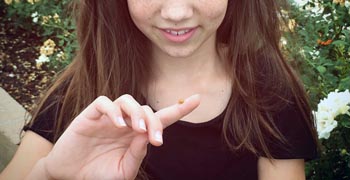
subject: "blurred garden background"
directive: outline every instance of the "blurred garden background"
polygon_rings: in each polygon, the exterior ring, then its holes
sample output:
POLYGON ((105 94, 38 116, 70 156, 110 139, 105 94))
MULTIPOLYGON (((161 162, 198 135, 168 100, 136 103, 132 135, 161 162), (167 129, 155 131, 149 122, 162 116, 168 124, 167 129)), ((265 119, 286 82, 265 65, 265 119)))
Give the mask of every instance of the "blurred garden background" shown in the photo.
MULTIPOLYGON (((299 72, 309 96, 314 111, 321 148, 320 158, 307 163, 305 168, 307 179, 319 180, 323 179, 328 180, 350 179, 350 95, 349 91, 350 87, 350 0, 290 0, 290 6, 284 5, 280 14, 282 25, 283 36, 280 42, 280 46, 289 62, 299 72)), ((77 49, 74 18, 72 18, 72 7, 69 0, 0 0, 0 86, 4 89, 26 109, 30 111, 36 100, 56 75, 66 67, 72 60, 77 49)))

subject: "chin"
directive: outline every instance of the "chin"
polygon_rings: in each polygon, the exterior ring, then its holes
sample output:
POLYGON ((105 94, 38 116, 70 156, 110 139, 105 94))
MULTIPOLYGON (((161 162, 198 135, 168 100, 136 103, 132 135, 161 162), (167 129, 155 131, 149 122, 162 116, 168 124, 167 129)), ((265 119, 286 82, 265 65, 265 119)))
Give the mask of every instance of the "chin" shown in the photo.
POLYGON ((165 53, 169 56, 175 58, 186 58, 192 56, 195 50, 195 48, 170 48, 172 49, 168 48, 170 49, 162 49, 164 53, 165 53))

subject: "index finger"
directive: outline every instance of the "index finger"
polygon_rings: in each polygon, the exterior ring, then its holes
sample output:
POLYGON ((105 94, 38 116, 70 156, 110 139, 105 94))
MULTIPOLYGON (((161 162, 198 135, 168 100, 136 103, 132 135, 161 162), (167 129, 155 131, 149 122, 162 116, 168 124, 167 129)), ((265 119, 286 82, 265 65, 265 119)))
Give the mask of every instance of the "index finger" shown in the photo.
POLYGON ((162 123, 164 129, 165 128, 174 123, 194 110, 200 103, 200 95, 198 94, 196 94, 189 97, 181 104, 177 104, 164 108, 160 110, 155 113, 159 118, 162 123))

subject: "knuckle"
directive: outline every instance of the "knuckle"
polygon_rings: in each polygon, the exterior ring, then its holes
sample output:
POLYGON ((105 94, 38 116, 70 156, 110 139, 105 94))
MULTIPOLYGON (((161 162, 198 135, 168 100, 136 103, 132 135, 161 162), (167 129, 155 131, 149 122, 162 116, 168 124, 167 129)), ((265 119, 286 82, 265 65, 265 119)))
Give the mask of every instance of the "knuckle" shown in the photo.
POLYGON ((103 105, 103 104, 109 100, 106 96, 100 96, 96 98, 94 102, 96 105, 96 106, 100 106, 99 107, 103 105))
POLYGON ((97 103, 98 102, 104 101, 110 99, 108 97, 101 95, 102 96, 98 96, 96 99, 97 103))
POLYGON ((114 101, 117 103, 122 104, 129 103, 134 101, 134 98, 129 94, 124 94, 122 95, 114 101))
POLYGON ((107 97, 105 96, 100 96, 98 97, 97 97, 94 103, 95 103, 95 107, 97 107, 97 108, 102 110, 103 108, 106 111, 111 111, 113 110, 113 106, 110 106, 110 103, 108 103, 112 101, 107 97))
POLYGON ((117 98, 122 100, 127 99, 133 99, 133 97, 129 94, 124 94, 119 97, 121 98, 117 98))
POLYGON ((133 114, 137 117, 141 118, 145 118, 145 111, 141 108, 137 108, 136 110, 135 108, 133 114))
POLYGON ((153 109, 151 107, 147 105, 143 105, 142 108, 147 112, 152 112, 153 114, 153 109))

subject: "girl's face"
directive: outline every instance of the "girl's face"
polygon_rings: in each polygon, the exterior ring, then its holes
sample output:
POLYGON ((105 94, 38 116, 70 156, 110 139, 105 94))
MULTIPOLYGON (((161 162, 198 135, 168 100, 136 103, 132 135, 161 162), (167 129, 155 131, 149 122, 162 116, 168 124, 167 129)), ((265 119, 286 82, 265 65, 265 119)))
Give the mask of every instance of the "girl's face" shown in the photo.
POLYGON ((154 45, 155 50, 159 50, 173 57, 187 57, 206 43, 215 43, 216 32, 224 17, 226 12, 228 0, 128 0, 128 5, 130 14, 135 24, 154 45))

